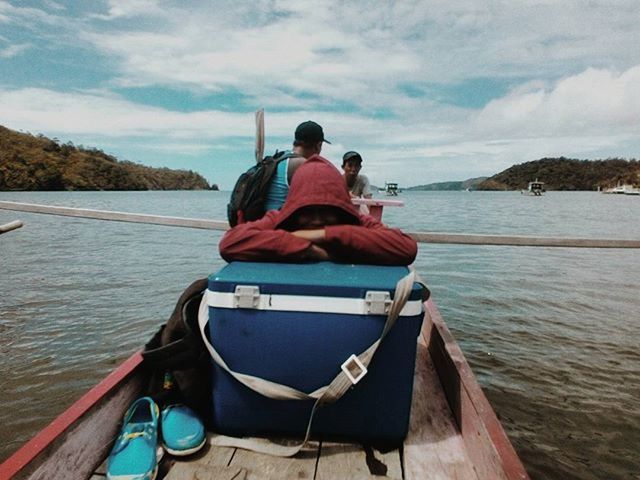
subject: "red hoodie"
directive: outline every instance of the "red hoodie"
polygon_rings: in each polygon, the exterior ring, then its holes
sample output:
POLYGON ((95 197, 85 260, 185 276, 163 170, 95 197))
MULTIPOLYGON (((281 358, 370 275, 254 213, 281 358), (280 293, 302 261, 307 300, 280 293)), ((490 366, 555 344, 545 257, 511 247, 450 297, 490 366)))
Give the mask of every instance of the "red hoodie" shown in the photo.
POLYGON ((238 225, 225 233, 219 245, 220 254, 227 261, 304 261, 312 245, 311 241, 295 236, 281 227, 298 209, 312 205, 335 206, 354 218, 354 225, 341 225, 325 226, 325 239, 321 245, 330 255, 332 259, 341 262, 386 265, 407 265, 413 262, 417 253, 417 244, 413 239, 399 230, 389 228, 370 216, 360 214, 351 201, 346 184, 340 173, 329 161, 318 155, 314 155, 298 168, 292 180, 288 196, 281 210, 270 210, 262 219, 238 225))

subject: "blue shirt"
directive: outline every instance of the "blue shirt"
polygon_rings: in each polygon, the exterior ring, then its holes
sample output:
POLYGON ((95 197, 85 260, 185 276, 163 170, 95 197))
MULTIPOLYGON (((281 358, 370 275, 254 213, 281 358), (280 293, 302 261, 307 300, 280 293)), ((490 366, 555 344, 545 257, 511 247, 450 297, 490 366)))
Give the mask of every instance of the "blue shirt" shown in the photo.
POLYGON ((280 161, 277 167, 267 194, 265 205, 265 211, 274 210, 279 210, 284 203, 287 197, 289 189, 288 176, 289 157, 287 159, 280 161))

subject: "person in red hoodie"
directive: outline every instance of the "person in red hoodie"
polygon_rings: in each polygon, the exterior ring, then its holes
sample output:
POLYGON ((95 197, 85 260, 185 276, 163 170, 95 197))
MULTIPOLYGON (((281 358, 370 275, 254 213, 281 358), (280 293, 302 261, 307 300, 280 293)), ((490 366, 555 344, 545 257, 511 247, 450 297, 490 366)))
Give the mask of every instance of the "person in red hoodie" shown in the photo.
POLYGON ((227 261, 272 261, 295 262, 328 260, 346 263, 359 263, 383 265, 407 265, 413 262, 417 253, 417 244, 412 238, 397 229, 387 227, 373 217, 360 214, 353 204, 342 176, 335 166, 319 155, 314 155, 298 168, 292 180, 288 196, 281 209, 268 211, 264 217, 256 221, 240 224, 227 231, 219 244, 220 255, 227 261))

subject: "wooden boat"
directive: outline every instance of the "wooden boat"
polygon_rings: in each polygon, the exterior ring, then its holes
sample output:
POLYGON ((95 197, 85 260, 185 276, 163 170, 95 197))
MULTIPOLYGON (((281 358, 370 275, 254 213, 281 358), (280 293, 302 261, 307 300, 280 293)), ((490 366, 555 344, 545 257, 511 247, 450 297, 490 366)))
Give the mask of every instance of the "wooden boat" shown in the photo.
MULTIPOLYGON (((385 452, 366 445, 313 441, 307 449, 292 458, 273 457, 233 448, 207 446, 201 453, 180 460, 167 456, 162 461, 158 478, 175 479, 197 478, 246 479, 365 479, 382 478, 405 479, 529 479, 528 475, 452 335, 444 323, 434 303, 430 300, 425 303, 426 313, 418 343, 409 434, 401 448, 385 452)), ((135 353, 117 369, 52 422, 0 466, 0 479, 48 479, 105 478, 105 459, 119 430, 121 420, 129 404, 143 393, 148 377, 140 353, 135 353)))

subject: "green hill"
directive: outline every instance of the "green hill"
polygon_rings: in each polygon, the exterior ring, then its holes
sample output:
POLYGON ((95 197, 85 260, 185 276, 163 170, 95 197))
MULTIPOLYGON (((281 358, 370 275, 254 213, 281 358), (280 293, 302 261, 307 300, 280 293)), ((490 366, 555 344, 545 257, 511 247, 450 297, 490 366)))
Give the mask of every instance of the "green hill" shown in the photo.
POLYGON ((588 190, 595 190, 615 186, 619 183, 636 185, 640 184, 640 162, 634 159, 628 160, 616 158, 604 160, 581 160, 562 157, 558 158, 546 158, 515 165, 481 182, 475 189, 482 190, 515 190, 526 189, 529 182, 537 179, 544 182, 547 190, 565 190, 569 191, 588 190))
POLYGON ((406 190, 413 191, 442 191, 476 189, 477 185, 489 177, 479 177, 461 181, 454 181, 433 183, 406 188, 406 190))
POLYGON ((208 182, 200 175, 192 171, 149 167, 127 161, 120 161, 98 149, 75 146, 71 143, 63 144, 43 136, 17 132, 0 125, 0 191, 73 190, 153 190, 210 189, 208 182))

